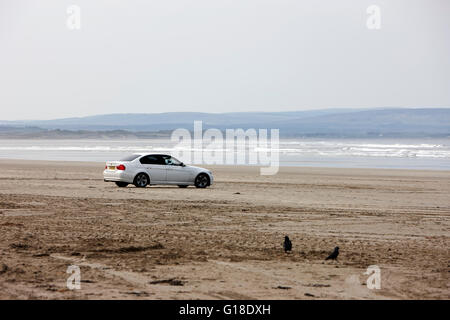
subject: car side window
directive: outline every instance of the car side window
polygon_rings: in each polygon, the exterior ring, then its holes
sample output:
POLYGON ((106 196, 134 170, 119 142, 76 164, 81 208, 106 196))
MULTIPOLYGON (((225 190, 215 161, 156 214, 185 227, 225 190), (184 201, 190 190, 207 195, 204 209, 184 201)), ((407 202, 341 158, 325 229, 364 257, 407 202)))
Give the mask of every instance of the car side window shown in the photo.
POLYGON ((181 164, 182 163, 175 158, 171 157, 167 157, 166 159, 165 157, 165 161, 167 165, 171 165, 180 166, 181 164))
POLYGON ((147 156, 140 159, 141 164, 145 164, 160 165, 165 165, 165 162, 163 158, 158 156, 150 155, 151 156, 147 156))

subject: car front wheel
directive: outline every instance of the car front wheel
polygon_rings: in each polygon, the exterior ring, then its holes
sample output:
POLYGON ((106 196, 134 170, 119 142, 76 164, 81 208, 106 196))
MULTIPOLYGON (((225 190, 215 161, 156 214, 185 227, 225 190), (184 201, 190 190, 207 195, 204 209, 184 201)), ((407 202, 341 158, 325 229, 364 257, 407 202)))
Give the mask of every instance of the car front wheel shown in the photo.
POLYGON ((198 188, 206 188, 209 184, 209 178, 207 174, 202 173, 198 175, 195 180, 195 186, 198 188))

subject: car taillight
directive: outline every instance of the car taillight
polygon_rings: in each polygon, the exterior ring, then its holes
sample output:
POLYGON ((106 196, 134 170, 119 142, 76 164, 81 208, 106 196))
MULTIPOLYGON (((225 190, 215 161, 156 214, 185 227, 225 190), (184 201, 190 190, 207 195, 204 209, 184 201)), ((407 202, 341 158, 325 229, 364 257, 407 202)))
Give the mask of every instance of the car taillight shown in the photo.
POLYGON ((105 165, 105 171, 107 169, 107 165, 105 165))
POLYGON ((115 168, 118 170, 124 170, 127 168, 122 164, 121 164, 115 168))

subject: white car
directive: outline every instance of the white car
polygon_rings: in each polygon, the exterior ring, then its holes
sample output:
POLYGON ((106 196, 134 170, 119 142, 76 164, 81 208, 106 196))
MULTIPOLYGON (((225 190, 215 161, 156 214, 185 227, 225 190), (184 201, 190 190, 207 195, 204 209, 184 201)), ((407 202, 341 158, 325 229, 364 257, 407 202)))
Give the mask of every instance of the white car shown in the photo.
POLYGON ((166 185, 178 185, 181 189, 193 185, 199 188, 205 188, 213 184, 213 176, 210 170, 198 167, 186 165, 173 157, 169 155, 161 154, 134 154, 118 161, 107 161, 104 172, 103 171, 104 181, 111 182, 115 182, 118 187, 125 187, 131 184, 141 188, 151 185, 163 184, 166 185))

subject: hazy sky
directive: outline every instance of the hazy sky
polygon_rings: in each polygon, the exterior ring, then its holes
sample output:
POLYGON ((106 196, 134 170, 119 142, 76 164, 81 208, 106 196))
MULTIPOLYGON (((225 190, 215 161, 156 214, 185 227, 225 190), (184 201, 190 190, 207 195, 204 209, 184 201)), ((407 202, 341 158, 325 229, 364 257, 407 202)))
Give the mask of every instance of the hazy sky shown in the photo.
POLYGON ((431 106, 450 106, 450 0, 327 0, 315 1, 285 0, 60 0, 0 0, 0 120, 41 119, 109 113, 130 112, 200 111, 205 112, 294 110, 334 107, 431 106), (369 30, 366 25, 368 5, 378 5, 381 10, 381 30, 369 30), (67 26, 67 7, 73 4, 81 8, 81 30, 70 30, 67 26))

